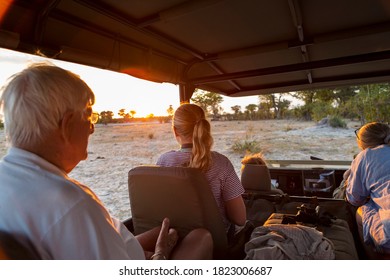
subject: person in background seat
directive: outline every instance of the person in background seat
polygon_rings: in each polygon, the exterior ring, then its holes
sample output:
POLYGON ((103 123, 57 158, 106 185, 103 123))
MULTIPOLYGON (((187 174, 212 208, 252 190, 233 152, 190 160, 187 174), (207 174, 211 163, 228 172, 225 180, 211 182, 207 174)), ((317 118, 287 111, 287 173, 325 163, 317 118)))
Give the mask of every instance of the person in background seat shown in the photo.
POLYGON ((260 192, 271 194, 278 194, 282 195, 285 193, 281 190, 273 187, 271 181, 271 176, 264 157, 263 153, 256 153, 254 154, 247 154, 241 161, 241 182, 243 185, 245 190, 251 192, 251 191, 260 192))
MULTIPOLYGON (((361 129, 362 127, 355 130, 355 133, 358 147, 361 151, 367 148, 374 148, 383 143, 383 139, 377 139, 376 135, 378 131, 374 127, 384 125, 381 123, 373 122, 370 129, 361 129), (360 139, 365 139, 364 141, 360 139)), ((351 170, 350 168, 345 171, 343 175, 343 179, 339 186, 334 190, 333 194, 333 198, 340 199, 346 199, 346 188, 348 184, 348 180, 351 170)), ((357 154, 356 153, 353 157, 354 160, 356 158, 357 154)))
POLYGON ((390 253, 390 153, 390 128, 387 124, 376 122, 371 122, 363 126, 359 129, 355 131, 358 145, 362 150, 353 161, 351 165, 351 169, 346 190, 346 200, 355 206, 361 206, 357 213, 361 216, 363 228, 362 232, 365 243, 373 245, 377 252, 390 253))

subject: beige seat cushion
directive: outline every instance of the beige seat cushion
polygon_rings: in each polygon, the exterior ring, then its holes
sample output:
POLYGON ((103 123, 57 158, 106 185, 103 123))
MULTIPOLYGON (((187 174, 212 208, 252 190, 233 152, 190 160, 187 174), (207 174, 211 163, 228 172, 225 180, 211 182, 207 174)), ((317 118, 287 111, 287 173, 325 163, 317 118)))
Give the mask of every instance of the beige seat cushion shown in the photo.
POLYGON ((278 189, 272 189, 271 184, 271 179, 269 170, 266 165, 252 164, 243 164, 241 171, 241 182, 244 188, 248 192, 260 192, 266 194, 283 194, 283 191, 278 189))

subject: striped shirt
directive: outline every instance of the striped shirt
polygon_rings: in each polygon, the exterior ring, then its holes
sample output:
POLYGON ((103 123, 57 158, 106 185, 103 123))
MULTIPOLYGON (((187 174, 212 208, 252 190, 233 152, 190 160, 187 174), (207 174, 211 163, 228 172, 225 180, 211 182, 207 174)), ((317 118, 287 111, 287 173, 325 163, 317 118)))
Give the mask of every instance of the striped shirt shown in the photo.
MULTIPOLYGON (((226 213, 225 204, 226 201, 239 197, 244 193, 244 189, 238 177, 230 160, 225 156, 212 150, 212 162, 211 166, 205 174, 207 180, 215 198, 227 230, 230 226, 230 222, 227 217, 226 213)), ((177 151, 173 150, 161 155, 157 162, 157 165, 168 167, 177 166, 187 166, 190 160, 191 152, 189 149, 184 149, 177 151)))

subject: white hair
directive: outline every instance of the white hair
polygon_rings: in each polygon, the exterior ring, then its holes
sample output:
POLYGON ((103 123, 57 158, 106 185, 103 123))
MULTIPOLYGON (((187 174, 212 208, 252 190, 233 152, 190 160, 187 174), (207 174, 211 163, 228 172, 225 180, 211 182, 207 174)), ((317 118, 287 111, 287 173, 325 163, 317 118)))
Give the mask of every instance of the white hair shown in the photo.
POLYGON ((4 122, 7 138, 11 146, 20 147, 28 145, 34 145, 43 139, 43 137, 57 128, 65 113, 69 111, 76 112, 81 112, 94 104, 95 98, 93 93, 86 83, 75 74, 56 66, 45 63, 31 64, 29 67, 11 77, 7 84, 1 90, 0 103, 4 113, 4 122))

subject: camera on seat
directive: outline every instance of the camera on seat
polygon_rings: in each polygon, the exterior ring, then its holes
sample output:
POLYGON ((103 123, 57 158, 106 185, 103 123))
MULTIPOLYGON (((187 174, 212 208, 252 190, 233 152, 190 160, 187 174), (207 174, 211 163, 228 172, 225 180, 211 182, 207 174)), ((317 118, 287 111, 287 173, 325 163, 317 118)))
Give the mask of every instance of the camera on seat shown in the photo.
POLYGON ((301 206, 297 208, 299 210, 298 211, 295 218, 297 222, 305 223, 310 224, 315 224, 318 222, 319 212, 320 209, 318 205, 317 206, 312 204, 302 204, 301 206))

